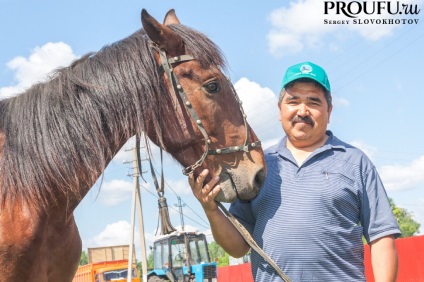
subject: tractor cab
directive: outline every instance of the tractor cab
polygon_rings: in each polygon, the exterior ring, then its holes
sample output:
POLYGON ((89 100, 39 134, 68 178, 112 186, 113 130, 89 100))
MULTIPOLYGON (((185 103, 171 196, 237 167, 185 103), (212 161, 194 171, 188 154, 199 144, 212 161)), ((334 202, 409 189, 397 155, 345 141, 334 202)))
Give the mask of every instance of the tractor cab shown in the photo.
POLYGON ((216 270, 217 264, 210 261, 207 243, 205 235, 197 232, 175 232, 159 239, 154 242, 153 249, 154 269, 148 273, 148 282, 172 281, 175 282, 216 282, 216 270))

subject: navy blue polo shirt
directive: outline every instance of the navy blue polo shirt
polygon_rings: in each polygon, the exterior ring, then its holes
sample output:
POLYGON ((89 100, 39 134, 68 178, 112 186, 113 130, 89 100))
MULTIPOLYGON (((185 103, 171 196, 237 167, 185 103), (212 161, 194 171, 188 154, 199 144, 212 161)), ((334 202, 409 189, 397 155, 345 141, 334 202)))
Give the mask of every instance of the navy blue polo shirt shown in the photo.
MULTIPOLYGON (((362 151, 336 138, 331 131, 327 131, 328 139, 326 143, 310 155, 300 167, 286 146, 287 137, 265 151, 268 172, 264 186, 257 198, 248 203, 237 201, 231 205, 230 211, 249 231, 258 244, 282 269, 293 281, 365 281, 363 258, 364 252, 362 234, 368 242, 393 234, 397 237, 400 233, 397 222, 392 213, 386 192, 374 165, 362 151)), ((271 267, 256 253, 252 251, 252 270, 255 282, 282 281, 271 267)))

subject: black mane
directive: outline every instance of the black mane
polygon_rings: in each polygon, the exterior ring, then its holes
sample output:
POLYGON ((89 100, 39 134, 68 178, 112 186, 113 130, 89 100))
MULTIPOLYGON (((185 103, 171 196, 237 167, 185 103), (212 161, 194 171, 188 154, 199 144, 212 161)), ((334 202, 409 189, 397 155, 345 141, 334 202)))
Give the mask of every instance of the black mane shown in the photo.
MULTIPOLYGON (((152 53, 150 42, 143 29, 126 38, 104 47, 96 53, 86 55, 69 66, 56 71, 47 82, 37 84, 18 96, 0 101, 0 146, 2 133, 4 138, 3 149, 0 155, 0 202, 21 200, 42 203, 43 207, 61 197, 75 196, 82 198, 80 194, 81 187, 89 188, 127 139, 146 130, 149 126, 154 127, 159 137, 158 105, 170 101, 168 92, 165 87, 157 64, 152 53)), ((183 38, 187 52, 200 61, 205 68, 211 65, 225 68, 225 62, 218 47, 202 34, 190 28, 180 25, 173 25, 169 27, 183 38)))

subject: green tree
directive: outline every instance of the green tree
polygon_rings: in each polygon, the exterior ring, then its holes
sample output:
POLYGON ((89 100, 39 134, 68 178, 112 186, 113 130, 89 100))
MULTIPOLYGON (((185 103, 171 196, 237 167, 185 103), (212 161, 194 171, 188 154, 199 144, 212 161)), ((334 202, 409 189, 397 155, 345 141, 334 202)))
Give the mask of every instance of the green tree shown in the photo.
POLYGON ((142 265, 141 261, 136 260, 136 265, 138 273, 141 278, 142 275, 142 265))
POLYGON ((218 266, 228 266, 229 264, 229 254, 225 252, 224 256, 219 258, 218 259, 218 266))
POLYGON ((149 270, 154 268, 154 259, 153 252, 152 250, 149 254, 147 259, 148 269, 149 270))
MULTIPOLYGON (((419 233, 420 223, 419 223, 412 219, 412 215, 405 209, 396 206, 392 198, 389 198, 389 202, 393 213, 397 221, 400 228, 401 234, 400 238, 403 238, 410 237, 419 233)), ((367 243, 364 237, 362 237, 362 239, 365 245, 367 243)))
MULTIPOLYGON (((147 258, 147 272, 150 272, 148 271, 153 270, 154 263, 153 260, 153 252, 150 252, 147 258)), ((137 260, 137 268, 141 278, 142 275, 142 273, 143 267, 142 262, 137 260)))
POLYGON ((88 264, 88 257, 86 251, 82 251, 80 260, 79 265, 84 265, 88 264))
POLYGON ((419 233, 420 223, 419 223, 412 219, 412 215, 405 209, 396 206, 393 200, 394 199, 389 198, 389 200, 392 210, 393 213, 396 218, 400 228, 401 232, 401 237, 409 237, 415 235, 419 233))
POLYGON ((224 251, 224 249, 215 242, 211 242, 208 246, 209 252, 210 257, 212 261, 217 261, 219 267, 220 266, 228 266, 229 264, 229 254, 224 251))

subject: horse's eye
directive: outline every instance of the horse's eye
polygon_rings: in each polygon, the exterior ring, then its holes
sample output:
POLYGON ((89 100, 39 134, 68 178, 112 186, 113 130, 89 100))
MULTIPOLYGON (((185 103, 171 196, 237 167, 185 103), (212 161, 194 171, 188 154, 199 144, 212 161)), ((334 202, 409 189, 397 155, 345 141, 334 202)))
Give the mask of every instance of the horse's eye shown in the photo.
POLYGON ((212 93, 211 94, 220 92, 221 88, 220 84, 216 81, 211 81, 213 82, 210 82, 204 85, 203 87, 208 93, 212 93))

